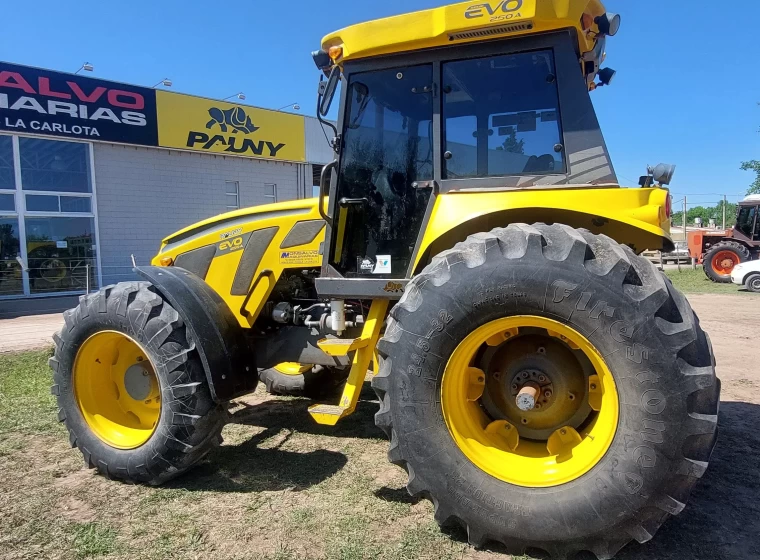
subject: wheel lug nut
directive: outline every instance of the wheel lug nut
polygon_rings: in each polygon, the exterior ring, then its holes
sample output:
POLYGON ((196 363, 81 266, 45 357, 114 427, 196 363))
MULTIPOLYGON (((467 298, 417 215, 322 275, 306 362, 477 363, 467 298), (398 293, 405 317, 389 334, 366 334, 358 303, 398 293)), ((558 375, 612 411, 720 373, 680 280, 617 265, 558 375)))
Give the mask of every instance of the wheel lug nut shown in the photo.
POLYGON ((552 392, 550 391, 546 391, 544 394, 545 397, 547 398, 551 398, 552 394, 552 392))

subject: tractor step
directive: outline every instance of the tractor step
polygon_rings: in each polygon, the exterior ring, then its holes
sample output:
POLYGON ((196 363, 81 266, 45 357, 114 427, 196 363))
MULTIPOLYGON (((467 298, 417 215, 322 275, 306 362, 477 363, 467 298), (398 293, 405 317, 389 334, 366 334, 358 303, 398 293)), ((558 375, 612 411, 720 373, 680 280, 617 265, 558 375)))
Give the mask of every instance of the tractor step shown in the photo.
POLYGON ((370 338, 359 337, 361 338, 349 339, 321 339, 317 344, 321 350, 330 356, 335 357, 339 357, 346 356, 350 353, 361 348, 365 348, 370 343, 370 338))
POLYGON ((334 357, 345 356, 350 352, 355 351, 350 372, 338 405, 318 404, 310 407, 309 412, 316 422, 323 425, 334 425, 341 419, 353 413, 356 408, 369 366, 374 356, 381 329, 389 304, 389 300, 374 300, 370 309, 368 318, 364 325, 361 337, 354 339, 323 339, 318 342, 318 347, 327 354, 334 357))
POLYGON ((344 407, 336 405, 318 404, 308 408, 309 413, 319 425, 335 426, 339 420, 345 416, 349 415, 351 411, 349 407, 344 407))

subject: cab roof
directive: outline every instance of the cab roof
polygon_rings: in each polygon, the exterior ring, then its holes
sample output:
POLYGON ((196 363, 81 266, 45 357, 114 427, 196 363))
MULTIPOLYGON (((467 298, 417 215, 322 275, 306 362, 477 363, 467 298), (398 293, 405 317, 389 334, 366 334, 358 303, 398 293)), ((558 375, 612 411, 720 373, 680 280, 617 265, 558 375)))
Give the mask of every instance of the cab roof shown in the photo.
POLYGON ((332 47, 342 47, 342 57, 337 59, 338 64, 350 60, 491 39, 506 38, 572 28, 577 30, 579 50, 582 55, 594 50, 598 29, 593 19, 607 12, 600 0, 492 0, 483 3, 476 0, 371 21, 350 26, 325 36, 322 42, 323 51, 327 51, 332 47))

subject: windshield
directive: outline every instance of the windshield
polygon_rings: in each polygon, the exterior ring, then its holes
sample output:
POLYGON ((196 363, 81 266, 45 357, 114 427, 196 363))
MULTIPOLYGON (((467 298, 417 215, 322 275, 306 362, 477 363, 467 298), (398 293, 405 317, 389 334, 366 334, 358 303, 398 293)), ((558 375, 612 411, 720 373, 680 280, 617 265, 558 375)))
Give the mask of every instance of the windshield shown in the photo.
POLYGON ((432 82, 432 65, 425 65, 353 74, 347 92, 347 108, 344 126, 338 189, 338 201, 345 199, 351 202, 342 204, 338 214, 338 234, 335 239, 336 247, 332 264, 344 275, 374 275, 378 278, 389 277, 403 277, 409 264, 430 193, 428 189, 421 190, 414 188, 415 182, 433 180, 432 122, 433 108, 432 82))
POLYGON ((737 219, 736 229, 748 237, 753 238, 756 214, 757 214, 757 207, 753 206, 751 207, 740 207, 737 219))

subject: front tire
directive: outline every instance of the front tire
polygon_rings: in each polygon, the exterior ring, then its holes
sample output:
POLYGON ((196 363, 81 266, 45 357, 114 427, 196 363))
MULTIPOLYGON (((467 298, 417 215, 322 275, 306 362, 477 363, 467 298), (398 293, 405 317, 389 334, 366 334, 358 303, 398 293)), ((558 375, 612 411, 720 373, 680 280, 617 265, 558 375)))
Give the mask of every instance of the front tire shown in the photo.
POLYGON ((347 379, 349 372, 349 368, 335 368, 320 366, 305 367, 298 364, 287 363, 259 371, 259 379, 265 385, 267 392, 274 395, 305 397, 315 399, 334 393, 347 379))
POLYGON ((756 293, 760 293, 760 273, 756 273, 750 275, 745 282, 745 286, 748 291, 756 293))
MULTIPOLYGON (((704 473, 715 443, 719 393, 710 344, 689 304, 654 265, 608 238, 563 225, 516 225, 473 236, 440 255, 408 285, 405 294, 393 311, 379 349, 383 365, 373 384, 382 404, 375 423, 391 437, 389 460, 407 469, 409 494, 433 500, 439 525, 458 524, 466 529, 470 543, 480 547, 488 541, 501 541, 512 554, 524 554, 527 549, 541 549, 560 559, 584 550, 609 559, 630 540, 649 541, 666 518, 682 511, 693 486, 704 473), (510 439, 508 430, 521 427, 493 417, 493 399, 479 398, 495 373, 480 365, 485 358, 509 344, 535 345, 536 335, 565 344, 564 354, 588 342, 598 377, 605 364, 610 376, 603 392, 618 399, 592 401, 591 392, 585 396, 592 408, 587 420, 568 415, 560 419, 562 427, 546 439, 547 433, 521 431, 521 439, 510 439), (584 453, 597 427, 610 439, 606 452, 584 453), (563 479, 553 478, 553 469, 540 470, 540 464, 556 463, 557 469, 584 457, 563 479), (473 346, 469 365, 452 361, 467 344, 473 346), (456 400, 475 420, 456 420, 456 400), (452 394, 451 374, 465 380, 459 394, 452 394), (470 338, 484 328, 485 338, 479 350, 470 338), (544 441, 547 450, 536 464, 531 454, 541 453, 537 442, 544 441), (506 465, 517 465, 521 469, 499 468, 500 461, 489 461, 489 452, 506 465), (557 436, 564 429, 568 440, 557 447, 557 436), (491 328, 506 320, 503 334, 491 328), (472 447, 480 437, 489 444, 472 447), (515 321, 529 325, 524 329, 512 326, 515 321), (522 440, 531 452, 522 453, 522 440)), ((542 357, 524 372, 542 377, 542 357)), ((561 372, 553 387, 566 381, 561 372)), ((517 346, 512 358, 523 359, 517 346)))
POLYGON ((98 293, 81 297, 79 306, 64 313, 65 326, 54 338, 56 346, 54 355, 49 362, 55 376, 51 392, 56 396, 59 408, 58 419, 66 425, 71 446, 80 449, 87 467, 96 468, 105 476, 131 482, 158 485, 186 471, 221 443, 221 433, 226 417, 226 410, 212 399, 200 358, 180 316, 149 282, 129 282, 101 289, 98 293))

